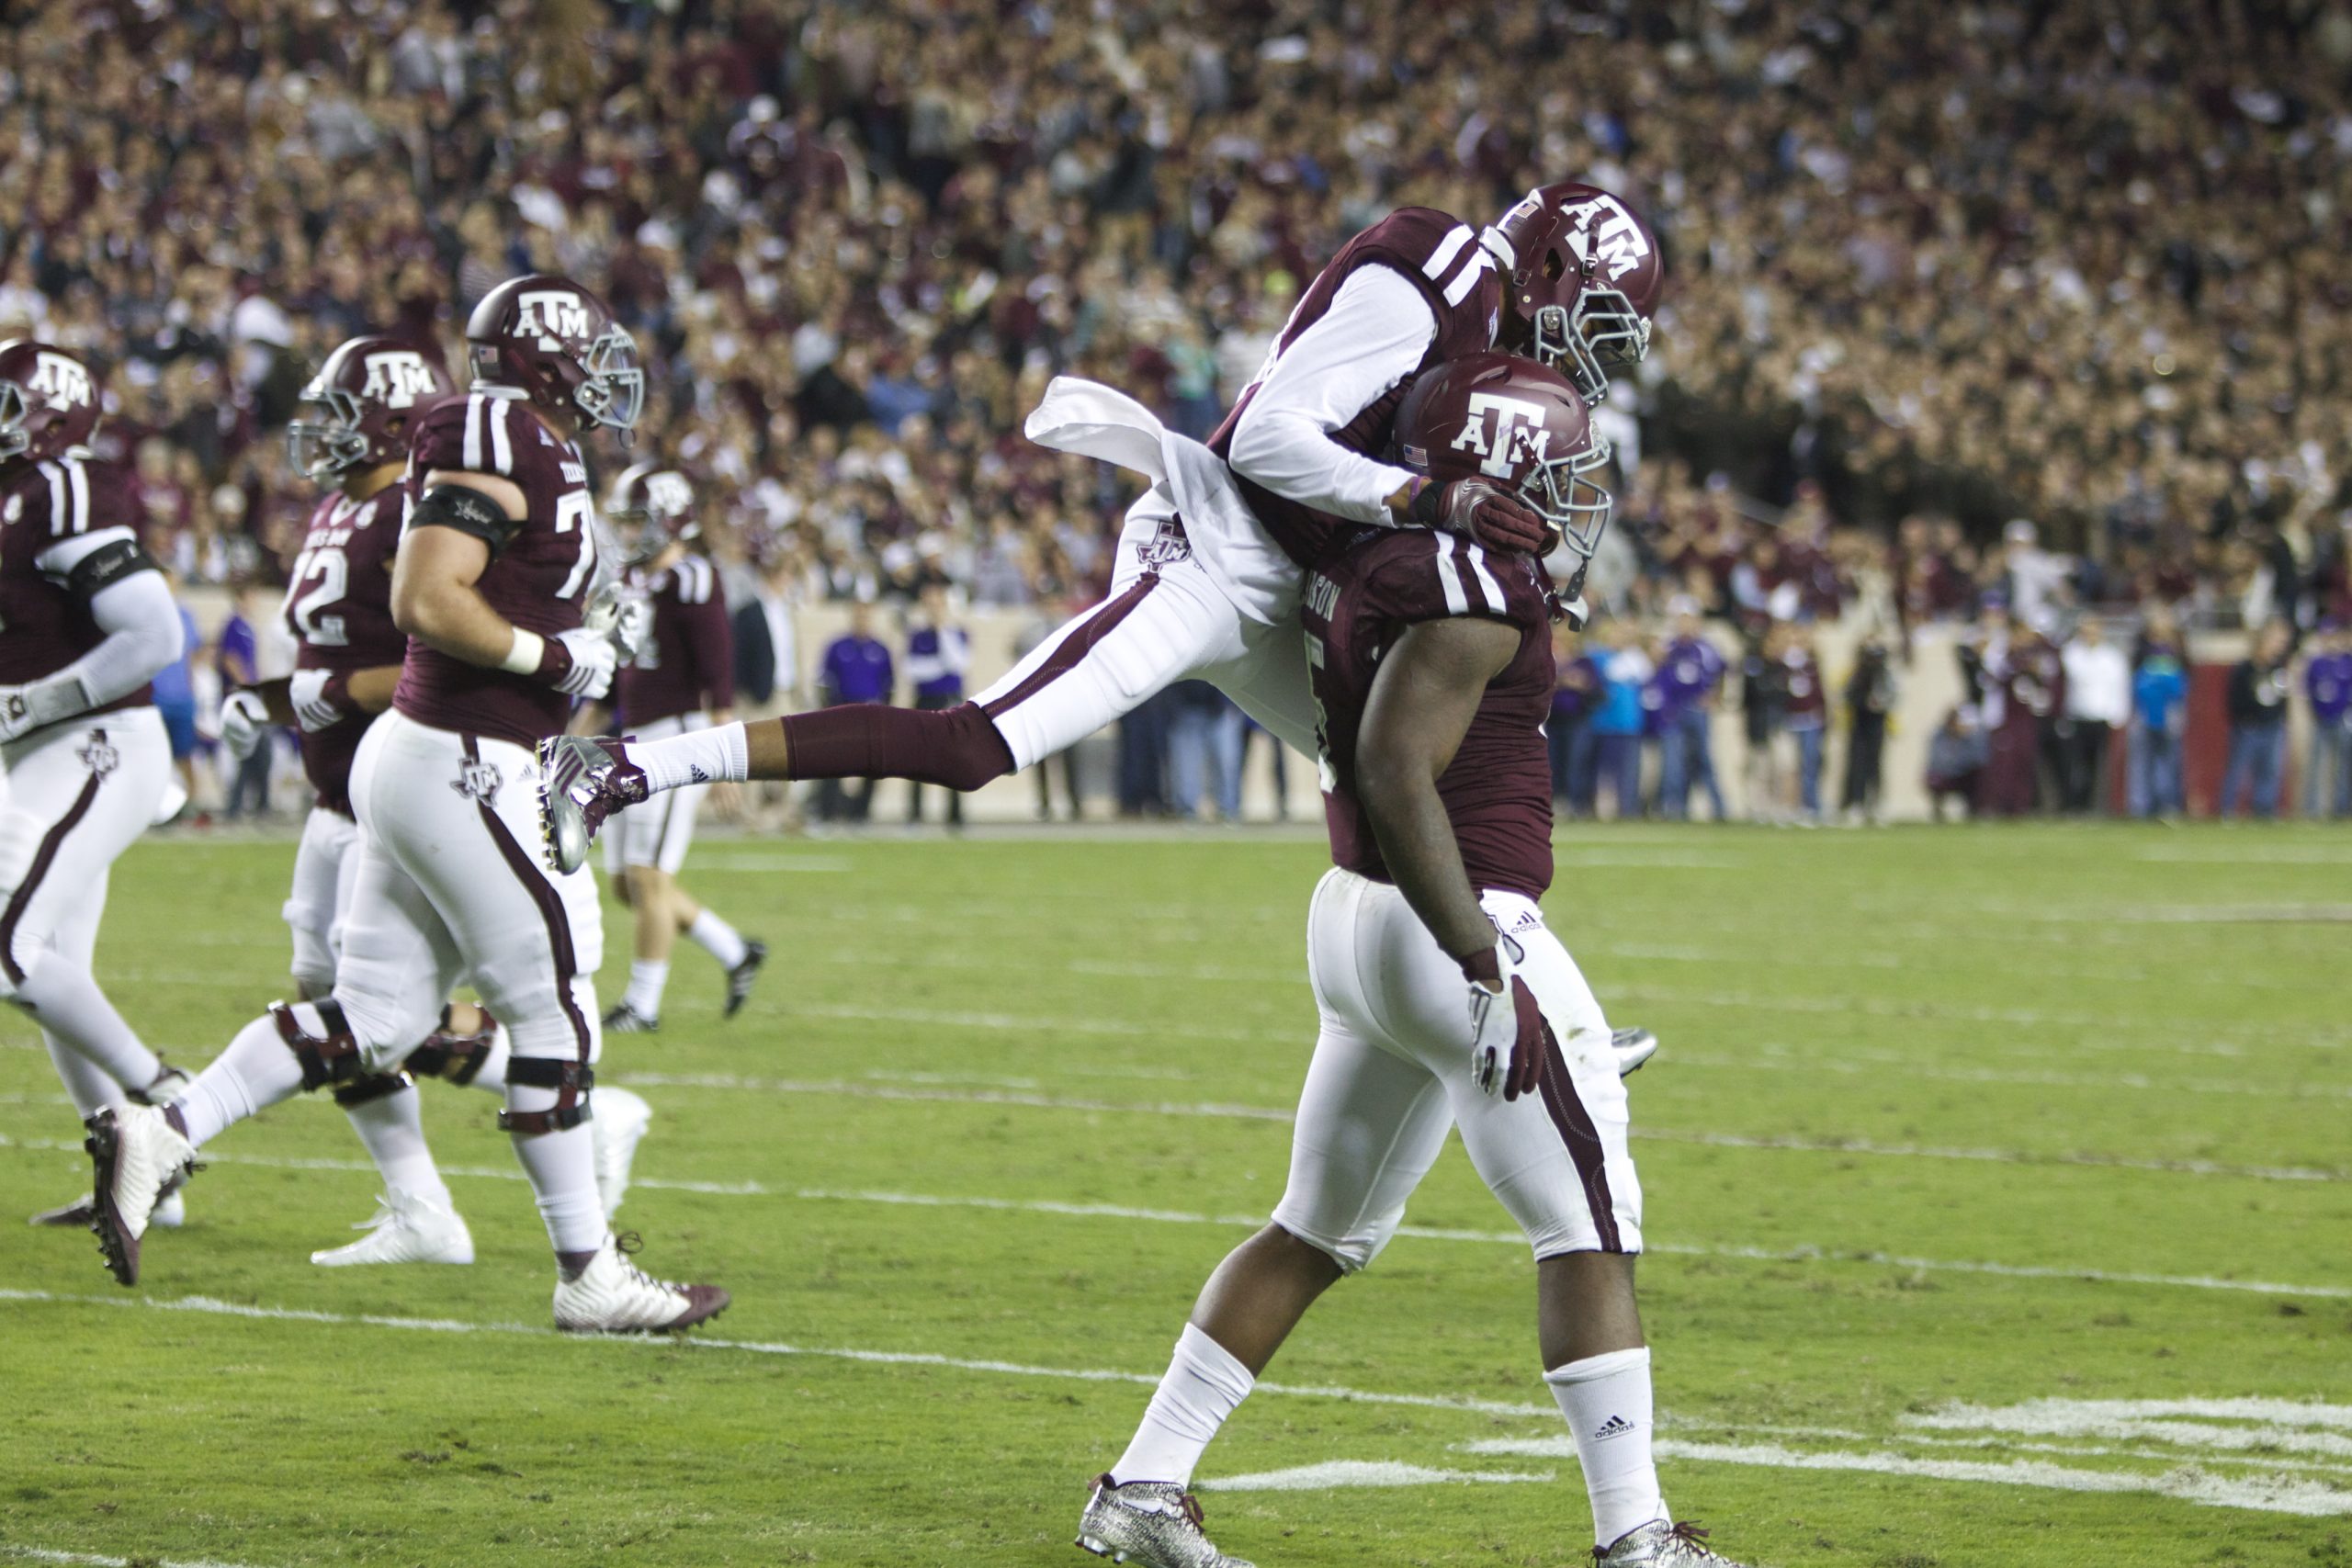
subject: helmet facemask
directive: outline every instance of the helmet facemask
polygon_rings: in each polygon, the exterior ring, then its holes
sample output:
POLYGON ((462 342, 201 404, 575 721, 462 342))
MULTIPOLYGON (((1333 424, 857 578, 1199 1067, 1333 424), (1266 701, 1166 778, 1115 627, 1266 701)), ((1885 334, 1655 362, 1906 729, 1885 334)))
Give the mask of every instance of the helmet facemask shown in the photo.
POLYGON ((638 364, 634 340, 627 331, 614 326, 594 340, 582 364, 583 378, 572 395, 588 423, 626 433, 633 427, 640 414, 644 397, 644 377, 638 364))
POLYGON ((319 388, 306 397, 305 401, 320 406, 326 418, 289 422, 287 434, 288 458, 296 468, 315 483, 332 485, 368 459, 371 440, 361 428, 363 413, 354 396, 334 388, 319 388))
POLYGON ((1605 468, 1613 458, 1610 444, 1596 434, 1581 451, 1553 457, 1540 457, 1519 489, 1522 498, 1539 515, 1559 531, 1563 543, 1585 563, 1596 551, 1609 522, 1613 505, 1612 493, 1590 476, 1605 468))
POLYGON ((641 567, 658 556, 669 541, 666 532, 656 524, 650 509, 643 506, 606 507, 604 513, 624 564, 641 567))
POLYGON ((33 436, 27 426, 28 412, 31 406, 22 389, 15 381, 0 380, 0 459, 12 458, 29 449, 33 436))

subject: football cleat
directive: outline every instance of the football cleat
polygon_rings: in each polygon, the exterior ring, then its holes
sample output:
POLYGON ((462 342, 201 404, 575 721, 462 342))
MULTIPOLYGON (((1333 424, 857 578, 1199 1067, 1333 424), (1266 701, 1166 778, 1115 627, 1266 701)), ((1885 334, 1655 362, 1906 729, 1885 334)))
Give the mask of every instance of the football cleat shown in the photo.
POLYGON ((595 1090, 595 1113, 591 1119, 596 1177, 601 1199, 607 1217, 618 1209, 628 1187, 634 1156, 653 1114, 650 1104, 632 1091, 610 1086, 599 1086, 595 1090))
POLYGON ((644 772, 629 761, 621 739, 559 736, 543 739, 537 745, 539 819, 545 857, 551 869, 569 874, 583 863, 594 838, 610 814, 647 800, 650 793, 644 772))
POLYGON ((581 1333, 664 1333, 680 1331, 716 1317, 730 1302, 729 1292, 715 1286, 677 1284, 650 1277, 628 1259, 638 1245, 634 1234, 619 1238, 608 1233, 601 1248, 577 1277, 558 1283, 553 1299, 555 1324, 560 1331, 581 1333))
POLYGON ((1617 1030, 1612 1032, 1611 1049, 1616 1056, 1621 1078, 1639 1070, 1657 1053, 1659 1043, 1654 1032, 1646 1029, 1636 1027, 1617 1030))
POLYGON ((472 1240, 465 1222, 449 1207, 393 1187, 380 1196, 375 1215, 353 1227, 369 1233, 358 1240, 336 1248, 314 1251, 310 1260, 322 1267, 412 1263, 470 1264, 475 1258, 472 1240))
POLYGON ((129 1287, 139 1280, 141 1242, 164 1195, 194 1168, 193 1147, 159 1108, 127 1106, 102 1110, 87 1119, 85 1146, 95 1163, 91 1229, 96 1235, 108 1270, 119 1282, 129 1287))
POLYGON ((625 1000, 616 1004, 603 1016, 600 1026, 605 1034, 651 1033, 660 1031, 659 1016, 641 1014, 625 1000))
MULTIPOLYGON (((92 1199, 85 1197, 71 1203, 32 1215, 28 1223, 33 1226, 83 1229, 90 1228, 95 1212, 92 1199)), ((186 1224, 185 1203, 181 1194, 174 1189, 158 1201, 149 1220, 151 1227, 179 1228, 186 1224)))
POLYGON ((748 940, 745 944, 745 957, 727 971, 727 996, 723 1016, 732 1019, 746 1002, 768 952, 766 945, 758 940, 748 940))
POLYGON ((1627 1568, 1628 1564, 1646 1568, 1743 1568, 1737 1563, 1702 1544, 1709 1533, 1687 1522, 1657 1520, 1634 1529, 1608 1548, 1596 1547, 1592 1554, 1598 1568, 1627 1568))
POLYGON ((1253 1564, 1223 1553, 1205 1537, 1198 1501, 1179 1484, 1144 1481, 1116 1483, 1108 1472, 1097 1477, 1080 1523, 1076 1544, 1097 1556, 1153 1568, 1253 1568, 1253 1564))

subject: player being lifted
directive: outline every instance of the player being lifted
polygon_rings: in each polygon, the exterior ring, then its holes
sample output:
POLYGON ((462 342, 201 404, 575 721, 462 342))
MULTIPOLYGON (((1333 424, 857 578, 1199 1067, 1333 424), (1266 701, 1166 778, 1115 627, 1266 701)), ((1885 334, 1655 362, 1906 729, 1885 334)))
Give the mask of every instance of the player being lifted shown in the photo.
MULTIPOLYGON (((1320 759, 1334 867, 1317 888, 1308 917, 1309 969, 1322 1022, 1295 1119, 1289 1183, 1270 1224, 1227 1257, 1206 1283, 1131 1444, 1097 1483, 1080 1521, 1079 1545, 1156 1568, 1249 1568, 1209 1542, 1187 1487, 1201 1454, 1306 1311, 1331 1283, 1369 1265, 1397 1229, 1408 1200, 1456 1126, 1478 1172, 1529 1237, 1536 1260, 1544 1374, 1571 1427, 1590 1496, 1600 1564, 1691 1568, 1726 1562, 1666 1512, 1653 1461, 1650 1366, 1634 1291, 1642 1199, 1627 1145, 1627 1105, 1601 1009, 1537 906, 1552 879, 1552 797, 1544 728, 1553 693, 1552 593, 1532 559, 1449 536, 1365 529, 1306 577, 1302 621, 1323 728, 1320 759)), ((1558 528, 1588 558, 1607 521, 1611 497, 1589 477, 1608 460, 1568 380, 1527 360, 1481 353, 1421 378, 1399 415, 1400 455, 1432 483, 1491 478, 1558 528)))
POLYGON ((639 1271, 615 1243, 599 1195, 588 1120, 600 1031, 593 981, 603 946, 599 904, 588 875, 548 876, 525 847, 533 826, 531 746, 561 729, 574 698, 602 696, 617 660, 610 632, 582 623, 597 570, 594 510, 577 434, 589 424, 628 430, 643 399, 633 344, 600 299, 568 279, 534 274, 498 286, 468 321, 473 387, 418 420, 403 479, 403 521, 390 603, 410 640, 391 708, 367 729, 349 782, 360 838, 355 888, 333 993, 319 1001, 276 1006, 254 1021, 168 1108, 105 1110, 88 1122, 101 1247, 119 1280, 136 1281, 141 1236, 157 1191, 222 1129, 297 1092, 392 1068, 433 1027, 451 986, 466 975, 509 1032, 504 1126, 532 1186, 557 1258, 554 1318, 560 1329, 645 1332, 687 1328, 723 1309, 729 1297, 715 1286, 670 1284, 639 1271))
MULTIPOLYGON (((367 334, 338 345, 301 393, 307 415, 288 426, 292 464, 324 491, 310 516, 283 613, 299 649, 294 675, 229 694, 220 717, 224 747, 240 759, 265 742, 271 723, 297 726, 304 771, 314 791, 283 913, 293 936, 292 973, 300 1000, 316 1001, 331 994, 357 875, 359 831, 350 797, 353 757, 375 717, 390 705, 407 645, 390 613, 391 572, 400 534, 401 470, 417 420, 454 391, 447 374, 433 358, 397 338, 367 334)), ((503 1093, 509 1047, 505 1032, 478 1006, 458 1002, 445 1010, 440 1025, 398 1068, 360 1075, 333 1090, 384 1179, 384 1196, 360 1240, 311 1256, 322 1266, 409 1262, 470 1263, 473 1245, 425 1142, 413 1075, 438 1076, 492 1093, 503 1093)), ((628 1163, 650 1111, 628 1091, 606 1089, 592 1126, 608 1213, 626 1187, 628 1163)))
MULTIPOLYGON (((650 604, 652 628, 644 648, 620 668, 613 689, 617 719, 639 739, 655 740, 729 722, 733 697, 731 628, 714 565, 695 547, 700 535, 692 482, 679 470, 645 461, 624 470, 609 490, 605 513, 627 558, 627 587, 650 604)), ((605 841, 607 878, 636 918, 629 987, 602 1021, 606 1033, 656 1031, 675 940, 682 933, 716 958, 726 975, 725 1016, 733 1017, 745 1003, 768 951, 690 896, 677 880, 709 784, 690 784, 625 816, 605 841)))
MULTIPOLYGON (((565 739, 544 748, 543 819, 552 864, 577 866, 606 815, 660 791, 717 779, 903 777, 967 792, 1070 746, 1182 678, 1212 681, 1287 745, 1312 751, 1312 707, 1295 629, 1299 576, 1336 530, 1356 525, 1438 527, 1498 547, 1534 550, 1545 544, 1544 522, 1485 475, 1440 484, 1388 460, 1394 415, 1414 375, 1498 343, 1556 364, 1589 401, 1605 396, 1608 371, 1645 355, 1663 267, 1650 231, 1611 194, 1572 182, 1536 188, 1483 232, 1432 209, 1403 208, 1354 237, 1320 272, 1293 311, 1265 364, 1206 446, 1165 431, 1142 405, 1093 383, 1058 378, 1026 424, 1031 439, 1137 468, 1155 481, 1128 514, 1107 600, 1061 628, 970 704, 932 712, 856 705, 651 741, 565 739)), ((1626 1032, 1628 1070, 1656 1047, 1645 1032, 1626 1032)))
MULTIPOLYGON (((118 471, 86 450, 101 415, 99 381, 80 358, 45 343, 0 343, 0 995, 36 1021, 67 1091, 83 1115, 167 1096, 187 1081, 142 1043, 96 985, 90 969, 112 863, 152 823, 170 783, 171 749, 148 682, 182 653, 180 613, 133 527, 136 515, 118 471)), ((82 1201, 34 1217, 35 1224, 87 1224, 92 1206, 82 1201)), ((156 1217, 176 1225, 182 1207, 175 1190, 156 1217)))

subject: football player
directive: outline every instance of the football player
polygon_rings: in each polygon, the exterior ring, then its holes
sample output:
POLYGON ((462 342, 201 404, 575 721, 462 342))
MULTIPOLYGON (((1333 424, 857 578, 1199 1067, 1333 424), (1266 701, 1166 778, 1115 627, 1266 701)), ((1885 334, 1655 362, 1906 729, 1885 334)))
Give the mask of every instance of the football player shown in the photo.
MULTIPOLYGON (((390 706, 407 646, 390 610, 391 570, 400 531, 400 481, 414 422, 455 389, 436 360, 393 337, 368 333, 338 345, 300 395, 308 416, 289 424, 288 447, 294 466, 325 491, 312 509, 287 595, 283 616, 299 649, 293 676, 230 694, 222 705, 222 743, 240 760, 266 741, 270 724, 295 725, 315 799, 301 837, 284 916, 293 935, 292 975, 303 1002, 331 995, 360 857, 349 788, 353 759, 374 717, 390 706)), ((384 1179, 384 1195, 359 1241, 311 1255, 322 1266, 413 1262, 470 1263, 474 1247, 424 1140, 413 1074, 435 1075, 502 1094, 509 1046, 503 1030, 479 1007, 453 1002, 435 1033, 398 1068, 361 1075, 333 1090, 384 1179)), ((628 1090, 607 1089, 593 1123, 608 1213, 616 1203, 650 1109, 628 1090)))
MULTIPOLYGON (((1484 471, 1442 485, 1388 460, 1394 414, 1412 377, 1441 362, 1502 344, 1558 364, 1589 400, 1605 395, 1608 371, 1645 355, 1663 265, 1648 229, 1614 196, 1581 184, 1539 187, 1483 231, 1432 209, 1403 208, 1356 236, 1324 267, 1293 311, 1265 364, 1206 446, 1167 433, 1141 405, 1092 383, 1060 378, 1027 423, 1031 439, 1136 468, 1155 482, 1129 512, 1107 600, 1057 631, 971 703, 935 712, 854 705, 646 743, 564 739, 547 750, 544 820, 554 864, 577 865, 605 814, 698 779, 903 777, 966 792, 1065 749, 1182 678, 1211 681, 1286 744, 1311 752, 1313 713, 1295 621, 1299 576, 1337 529, 1360 525, 1439 527, 1505 548, 1535 549, 1546 544, 1543 522, 1484 471)), ((1656 1047, 1645 1032, 1628 1032, 1628 1070, 1656 1047)))
MULTIPOLYGON (((51 344, 19 340, 0 344, 0 995, 36 1021, 70 1096, 82 1114, 168 1097, 187 1080, 142 1043, 97 986, 90 968, 112 863, 157 816, 173 774, 169 742, 148 683, 182 653, 181 619, 166 583, 141 545, 121 475, 86 449, 101 414, 101 386, 86 362, 51 344)), ((92 1208, 85 1200, 33 1218, 36 1224, 86 1224, 92 1208)), ((159 1224, 177 1224, 181 1207, 175 1190, 157 1214, 159 1224)))
MULTIPOLYGON (((1410 1195, 1457 1126, 1475 1167, 1528 1237, 1535 1254, 1544 1374, 1570 1426, 1592 1506, 1598 1563, 1689 1568, 1726 1562, 1666 1511, 1653 1462, 1650 1365, 1633 1287, 1642 1199, 1627 1143, 1627 1104, 1601 1009, 1538 906, 1553 877, 1551 781, 1543 731, 1555 683, 1550 624, 1558 604, 1532 558, 1449 535, 1365 529, 1306 576, 1301 622, 1323 727, 1318 751, 1334 865, 1316 890, 1308 918, 1309 969, 1322 1021, 1295 1121, 1289 1183, 1269 1225, 1229 1255, 1206 1283, 1131 1444, 1094 1485, 1077 1539, 1087 1551, 1159 1568, 1247 1568, 1209 1542, 1187 1486, 1201 1454, 1307 1308, 1334 1282, 1368 1266, 1396 1231, 1410 1195)), ((1525 359, 1481 353, 1418 380, 1399 413, 1399 456, 1432 485, 1490 475, 1588 557, 1607 520, 1611 497, 1591 477, 1608 458, 1568 378, 1525 359)))
MULTIPOLYGON (((608 493, 605 511, 627 559, 626 587, 651 606, 651 631, 645 646, 617 674, 615 690, 616 718, 639 740, 654 740, 730 722, 733 691, 731 628, 715 568, 695 547, 700 535, 692 484, 684 472, 643 461, 620 473, 608 493)), ((626 816, 605 840, 607 878, 635 916, 635 942, 628 989, 602 1021, 606 1033, 657 1031, 674 941, 682 932, 711 954, 726 972, 725 1016, 732 1018, 745 1003, 768 951, 688 895, 677 880, 708 784, 691 784, 626 816)))
POLYGON ((640 1271, 616 1244, 599 1197, 589 1122, 600 1026, 593 982, 603 947, 599 902, 589 875, 549 876, 524 846, 534 826, 532 746, 562 728, 575 698, 604 695, 619 655, 608 629, 584 623, 598 569, 594 509, 578 435, 591 425, 628 431, 643 399, 634 344, 598 297, 567 278, 536 274, 502 283, 477 306, 467 325, 473 387, 416 420, 402 482, 402 534, 390 591, 393 620, 410 638, 390 708, 367 728, 353 761, 349 793, 360 830, 356 882, 332 994, 317 1001, 277 1006, 249 1024, 170 1106, 103 1110, 88 1122, 101 1248, 121 1283, 137 1280, 141 1236, 157 1191, 225 1127, 296 1093, 390 1069, 432 1030, 450 987, 466 974, 509 1032, 503 1126, 531 1182, 556 1257, 555 1324, 567 1331, 661 1332, 685 1328, 715 1315, 729 1299, 715 1286, 671 1284, 640 1271))

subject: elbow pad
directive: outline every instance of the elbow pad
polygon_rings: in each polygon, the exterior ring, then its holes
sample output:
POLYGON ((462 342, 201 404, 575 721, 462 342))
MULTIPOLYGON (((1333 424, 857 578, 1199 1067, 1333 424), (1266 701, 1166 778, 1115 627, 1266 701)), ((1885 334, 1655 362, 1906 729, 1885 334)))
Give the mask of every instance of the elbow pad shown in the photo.
POLYGON ((69 570, 66 579, 67 591, 85 608, 99 592, 138 572, 157 570, 157 563, 145 548, 134 539, 125 538, 105 544, 87 553, 69 570))
POLYGON ((416 502, 410 517, 411 526, 446 526, 481 539, 487 547, 494 561, 522 526, 522 521, 509 517, 498 503, 478 491, 462 485, 444 484, 431 490, 416 502))

